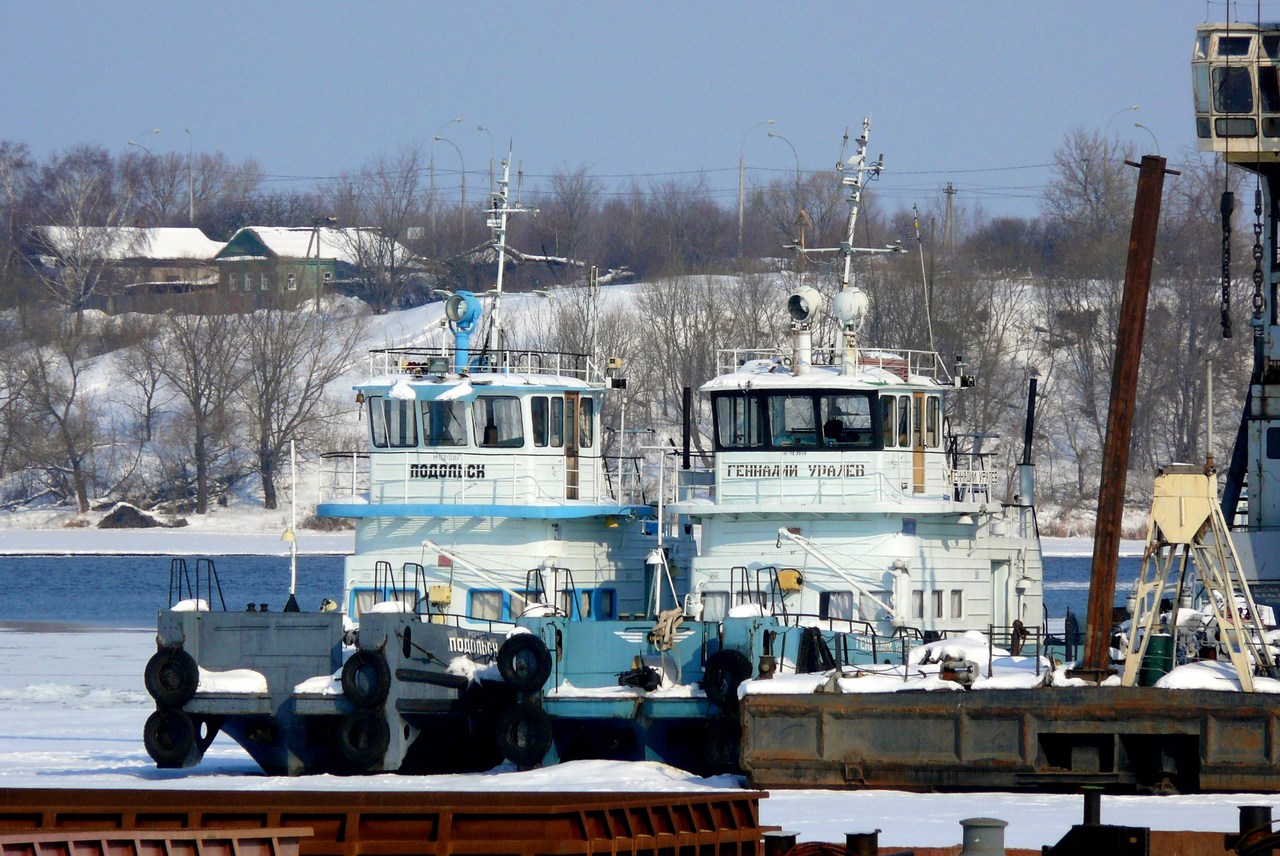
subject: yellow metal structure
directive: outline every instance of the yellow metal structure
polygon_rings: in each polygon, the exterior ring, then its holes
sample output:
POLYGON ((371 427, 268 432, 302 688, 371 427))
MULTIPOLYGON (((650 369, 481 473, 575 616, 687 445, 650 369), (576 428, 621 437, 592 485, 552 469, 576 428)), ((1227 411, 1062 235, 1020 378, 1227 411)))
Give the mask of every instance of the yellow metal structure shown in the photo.
POLYGON ((1231 660, 1244 691, 1253 692, 1254 666, 1274 671, 1274 661, 1265 642, 1265 632, 1219 507, 1216 474, 1212 469, 1186 464, 1164 466, 1155 480, 1151 519, 1142 568, 1136 587, 1136 605, 1129 634, 1122 684, 1133 687, 1153 633, 1176 632, 1179 595, 1190 588, 1189 570, 1203 585, 1219 629, 1219 644, 1231 660), (1174 605, 1170 624, 1162 627, 1161 602, 1168 593, 1174 605))

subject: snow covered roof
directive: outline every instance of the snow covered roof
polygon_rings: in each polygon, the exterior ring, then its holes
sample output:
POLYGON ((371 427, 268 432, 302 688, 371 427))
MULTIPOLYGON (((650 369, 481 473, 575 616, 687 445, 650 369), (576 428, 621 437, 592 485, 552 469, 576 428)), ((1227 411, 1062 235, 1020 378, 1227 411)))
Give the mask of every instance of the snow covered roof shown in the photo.
MULTIPOLYGON (((366 227, 322 227, 317 229, 310 227, 286 227, 246 226, 237 231, 224 247, 227 254, 219 257, 222 261, 257 256, 247 251, 255 242, 265 249, 267 255, 277 258, 321 258, 359 265, 359 247, 373 241, 382 240, 378 229, 366 227), (319 237, 319 251, 316 247, 317 232, 319 237)), ((406 260, 411 255, 408 249, 401 246, 399 252, 406 260)))
POLYGON ((813 366, 810 372, 799 375, 792 374, 790 367, 779 360, 754 360, 746 363, 735 371, 720 375, 704 383, 699 389, 704 392, 716 392, 752 389, 870 389, 892 386, 929 387, 943 386, 933 378, 914 374, 905 375, 905 361, 895 355, 887 355, 896 359, 883 361, 880 365, 862 363, 849 375, 843 374, 836 366, 813 366))
POLYGON ((223 244, 208 238, 200 229, 192 227, 84 227, 42 226, 34 230, 49 248, 59 255, 91 253, 99 257, 117 261, 132 260, 162 261, 169 260, 187 260, 210 261, 223 248, 223 244))

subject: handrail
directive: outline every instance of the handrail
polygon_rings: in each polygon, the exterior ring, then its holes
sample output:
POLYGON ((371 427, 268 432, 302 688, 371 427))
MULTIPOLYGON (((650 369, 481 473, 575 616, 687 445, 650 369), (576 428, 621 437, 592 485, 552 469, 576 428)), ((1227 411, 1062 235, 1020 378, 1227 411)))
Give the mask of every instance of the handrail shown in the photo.
MULTIPOLYGON (((897 375, 903 379, 913 376, 929 378, 940 383, 951 384, 951 376, 944 361, 936 352, 910 349, 860 347, 855 349, 857 365, 879 368, 897 375)), ((793 355, 791 348, 756 348, 752 349, 724 349, 717 352, 717 374, 731 374, 748 363, 762 360, 776 363, 788 368, 793 355)), ((841 366, 844 358, 844 348, 816 347, 812 349, 811 364, 815 366, 841 366)))
MULTIPOLYGON (((473 375, 505 374, 510 373, 549 374, 591 381, 597 373, 589 355, 579 353, 522 349, 504 349, 473 354, 469 362, 466 373, 473 375)), ((373 349, 369 351, 370 375, 403 374, 418 376, 453 374, 454 348, 446 346, 409 346, 373 349)))

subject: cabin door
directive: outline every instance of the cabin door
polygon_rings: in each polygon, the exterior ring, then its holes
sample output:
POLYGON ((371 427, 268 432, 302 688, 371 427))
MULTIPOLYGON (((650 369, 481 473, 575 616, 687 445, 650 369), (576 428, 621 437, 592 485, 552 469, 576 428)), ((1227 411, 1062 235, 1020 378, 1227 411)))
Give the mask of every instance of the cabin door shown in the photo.
MULTIPOLYGON (((912 460, 912 476, 913 492, 919 494, 925 492, 925 428, 924 411, 925 397, 923 392, 915 392, 912 398, 912 406, 914 418, 911 434, 912 460)), ((900 399, 904 404, 907 399, 900 399)))
POLYGON ((579 500, 579 427, 578 422, 580 418, 579 393, 567 391, 564 396, 565 416, 565 440, 564 444, 565 464, 565 498, 569 500, 579 500))

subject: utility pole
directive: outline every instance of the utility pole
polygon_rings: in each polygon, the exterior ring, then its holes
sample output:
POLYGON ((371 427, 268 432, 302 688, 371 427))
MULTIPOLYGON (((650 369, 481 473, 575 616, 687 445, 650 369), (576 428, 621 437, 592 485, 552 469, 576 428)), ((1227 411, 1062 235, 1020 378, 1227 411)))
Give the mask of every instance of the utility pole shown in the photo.
POLYGON ((194 226, 194 195, 193 172, 193 137, 190 129, 184 129, 189 141, 188 170, 189 204, 189 225, 194 226))
POLYGON ((944 190, 945 198, 944 229, 943 244, 949 253, 954 251, 954 231, 953 208, 953 197, 958 192, 954 187, 952 183, 948 182, 944 190))

